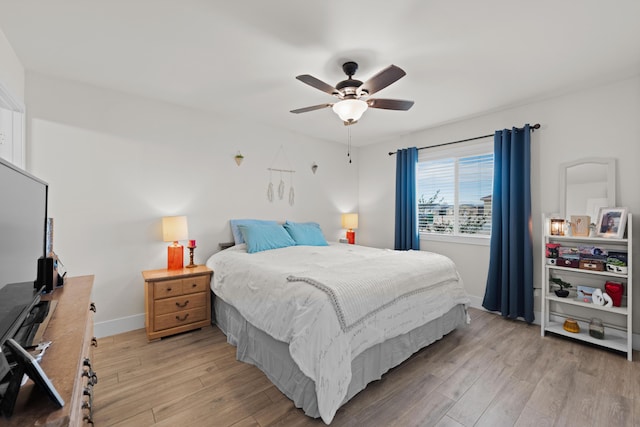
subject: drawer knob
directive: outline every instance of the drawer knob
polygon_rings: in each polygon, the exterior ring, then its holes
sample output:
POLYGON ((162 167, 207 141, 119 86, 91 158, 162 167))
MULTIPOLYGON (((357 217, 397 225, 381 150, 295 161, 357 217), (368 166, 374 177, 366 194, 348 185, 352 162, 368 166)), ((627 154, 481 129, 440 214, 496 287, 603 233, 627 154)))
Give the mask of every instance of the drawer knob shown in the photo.
POLYGON ((180 321, 184 321, 188 318, 189 314, 190 313, 186 313, 182 319, 179 315, 176 315, 176 320, 180 321))
POLYGON ((96 313, 96 306, 94 302, 91 302, 90 305, 90 311, 94 311, 92 312, 96 313))
POLYGON ((178 302, 175 303, 177 307, 181 308, 185 308, 188 305, 189 301, 190 300, 186 300, 183 304, 181 304, 178 302))
POLYGON ((91 345, 94 347, 98 347, 97 337, 96 339, 96 337, 92 337, 91 341, 91 345))
POLYGON ((192 288, 193 288, 197 287, 197 283, 192 283, 192 288))
POLYGON ((88 378, 87 382, 88 386, 93 386, 97 384, 98 380, 97 373, 90 369, 88 370, 84 370, 81 376, 83 377, 87 377, 88 378))
POLYGON ((89 367, 90 370, 91 368, 91 360, 89 358, 85 358, 83 361, 83 366, 89 367))
POLYGON ((173 290, 171 289, 173 288, 170 287, 166 288, 167 293, 168 292, 171 292, 173 290))

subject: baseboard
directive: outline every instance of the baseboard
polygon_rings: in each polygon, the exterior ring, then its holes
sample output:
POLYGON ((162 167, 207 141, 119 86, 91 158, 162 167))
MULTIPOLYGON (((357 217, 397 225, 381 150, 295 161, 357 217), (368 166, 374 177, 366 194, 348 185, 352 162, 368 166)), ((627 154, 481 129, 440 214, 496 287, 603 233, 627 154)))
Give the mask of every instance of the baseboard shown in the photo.
POLYGON ((479 309, 480 310, 487 311, 482 305, 483 298, 477 296, 469 295, 470 301, 470 306, 473 308, 479 309))
MULTIPOLYGON (((100 338, 130 331, 132 330, 144 328, 145 326, 144 322, 145 318, 145 314, 140 314, 102 322, 94 323, 94 333, 97 338, 100 338)), ((470 296, 470 306, 479 310, 488 311, 482 305, 482 297, 470 296)), ((640 334, 633 333, 632 336, 632 348, 635 350, 640 350, 640 334)), ((539 325, 542 313, 540 312, 534 312, 535 317, 534 324, 539 325)))
POLYGON ((94 325, 94 334, 97 338, 101 338, 143 328, 145 327, 145 313, 125 317, 101 322, 96 322, 94 325))

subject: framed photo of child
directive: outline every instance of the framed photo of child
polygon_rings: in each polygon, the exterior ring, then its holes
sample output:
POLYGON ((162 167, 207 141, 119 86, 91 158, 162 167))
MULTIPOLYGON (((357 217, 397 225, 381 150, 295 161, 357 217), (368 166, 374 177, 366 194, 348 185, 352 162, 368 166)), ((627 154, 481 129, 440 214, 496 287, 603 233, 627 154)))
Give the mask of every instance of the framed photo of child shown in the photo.
POLYGON ((599 213, 598 220, 596 224, 596 235, 602 237, 623 239, 627 220, 627 208, 621 207, 617 207, 615 208, 601 208, 599 213))

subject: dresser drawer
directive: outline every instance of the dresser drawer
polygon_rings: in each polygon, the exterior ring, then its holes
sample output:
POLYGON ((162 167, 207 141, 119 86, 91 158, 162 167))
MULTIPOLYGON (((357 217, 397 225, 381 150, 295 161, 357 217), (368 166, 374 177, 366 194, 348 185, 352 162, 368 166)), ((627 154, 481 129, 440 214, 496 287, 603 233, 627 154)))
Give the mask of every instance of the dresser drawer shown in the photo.
POLYGON ((154 302, 154 312, 156 316, 162 315, 179 311, 188 310, 194 308, 206 306, 207 293, 203 292, 198 293, 169 298, 165 298, 154 302))
POLYGON ((183 294, 186 294, 198 292, 204 292, 207 288, 210 283, 210 275, 201 275, 182 279, 182 290, 183 294))
POLYGON ((155 330, 157 331, 165 329, 177 327, 207 319, 207 311, 205 306, 168 314, 160 315, 155 318, 155 330))
POLYGON ((159 299, 163 298, 179 296, 183 294, 183 286, 182 279, 178 279, 176 280, 171 280, 155 282, 154 285, 154 299, 159 299))

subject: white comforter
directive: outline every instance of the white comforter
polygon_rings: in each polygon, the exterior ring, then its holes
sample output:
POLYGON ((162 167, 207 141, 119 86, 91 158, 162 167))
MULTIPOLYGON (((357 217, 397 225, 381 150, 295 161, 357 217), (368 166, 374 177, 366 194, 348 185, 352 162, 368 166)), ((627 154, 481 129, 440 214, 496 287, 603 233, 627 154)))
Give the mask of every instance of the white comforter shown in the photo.
POLYGON ((330 423, 345 397, 351 378, 351 361, 367 348, 421 326, 442 315, 458 304, 468 304, 469 300, 452 262, 442 255, 421 251, 402 252, 335 243, 325 247, 297 246, 248 254, 245 245, 238 245, 215 254, 206 263, 214 271, 212 288, 216 295, 235 307, 250 323, 266 332, 276 339, 288 343, 291 356, 303 373, 315 382, 319 413, 326 424, 330 423), (366 286, 371 286, 373 290, 361 291, 366 286))

